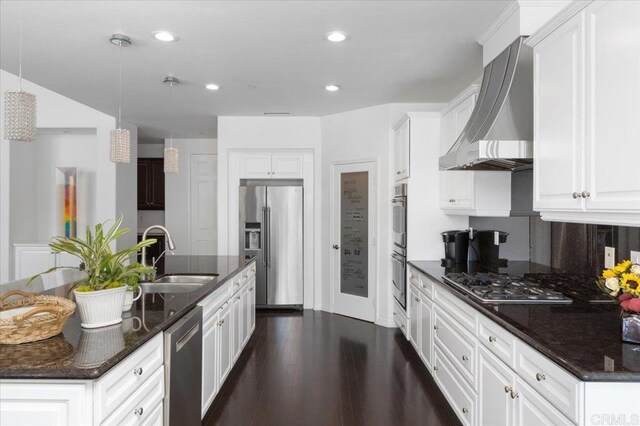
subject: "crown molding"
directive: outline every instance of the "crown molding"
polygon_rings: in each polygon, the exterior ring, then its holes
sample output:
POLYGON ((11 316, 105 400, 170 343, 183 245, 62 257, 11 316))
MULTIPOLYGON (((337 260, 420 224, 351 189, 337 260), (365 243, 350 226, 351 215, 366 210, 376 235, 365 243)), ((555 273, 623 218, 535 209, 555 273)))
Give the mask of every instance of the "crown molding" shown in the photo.
POLYGON ((485 30, 476 40, 479 44, 483 46, 499 28, 501 28, 508 19, 515 13, 519 10, 520 6, 517 0, 515 0, 508 3, 489 26, 485 30))

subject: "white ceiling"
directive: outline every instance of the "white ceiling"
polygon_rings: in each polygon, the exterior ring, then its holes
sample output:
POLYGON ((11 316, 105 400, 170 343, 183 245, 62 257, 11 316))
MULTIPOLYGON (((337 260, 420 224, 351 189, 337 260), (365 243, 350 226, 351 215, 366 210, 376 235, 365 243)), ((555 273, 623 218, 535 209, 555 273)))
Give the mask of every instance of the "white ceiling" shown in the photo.
POLYGON ((320 116, 388 102, 445 102, 478 77, 482 70, 481 47, 474 41, 506 5, 505 1, 188 1, 2 1, 0 5, 0 68, 17 74, 18 54, 18 14, 23 16, 23 74, 25 78, 111 115, 117 112, 117 48, 108 42, 109 35, 119 32, 129 36, 134 44, 123 50, 125 103, 122 118, 138 125, 140 138, 147 139, 167 137, 173 125, 175 138, 216 137, 217 115, 261 115, 265 112, 287 112, 299 116, 320 116), (153 30, 170 30, 180 37, 179 42, 163 43, 150 37, 153 30), (177 77, 184 83, 174 89, 175 116, 169 101, 171 89, 161 83, 167 74, 177 77), (342 44, 330 43, 323 38, 329 30, 344 30, 350 38, 342 44), (325 92, 324 85, 337 83, 344 89, 336 93, 325 92), (222 87, 218 92, 207 91, 202 85, 213 81, 222 87))

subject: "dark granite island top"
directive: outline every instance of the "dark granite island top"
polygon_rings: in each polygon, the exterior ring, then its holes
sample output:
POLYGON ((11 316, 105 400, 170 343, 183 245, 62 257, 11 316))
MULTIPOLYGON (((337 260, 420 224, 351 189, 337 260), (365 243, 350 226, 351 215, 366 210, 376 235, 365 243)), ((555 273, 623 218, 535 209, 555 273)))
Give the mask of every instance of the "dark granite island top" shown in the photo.
MULTIPOLYGON (((410 265, 447 287, 458 297, 487 317, 494 321, 516 336, 583 381, 596 381, 613 382, 617 381, 640 382, 640 345, 622 343, 621 336, 620 308, 616 303, 604 304, 579 303, 550 305, 544 304, 497 304, 483 303, 448 284, 441 277, 450 271, 441 266, 439 261, 409 261, 410 265), (613 367, 605 366, 605 359, 611 360, 613 367)), ((527 273, 549 273, 554 271, 545 266, 526 262, 509 262, 509 266, 493 272, 521 275, 527 273)), ((585 286, 596 285, 588 281, 585 286)))
MULTIPOLYGON (((158 276, 170 274, 189 274, 212 275, 211 281, 193 292, 173 294, 143 294, 139 300, 135 302, 130 312, 123 314, 123 322, 117 325, 95 329, 81 329, 78 311, 68 319, 61 335, 39 342, 17 345, 0 345, 0 379, 65 379, 88 380, 97 379, 138 348, 179 319, 205 297, 217 289, 238 272, 253 261, 234 256, 178 256, 167 257, 158 268, 158 276)), ((42 293, 65 297, 71 284, 46 291, 42 293)))

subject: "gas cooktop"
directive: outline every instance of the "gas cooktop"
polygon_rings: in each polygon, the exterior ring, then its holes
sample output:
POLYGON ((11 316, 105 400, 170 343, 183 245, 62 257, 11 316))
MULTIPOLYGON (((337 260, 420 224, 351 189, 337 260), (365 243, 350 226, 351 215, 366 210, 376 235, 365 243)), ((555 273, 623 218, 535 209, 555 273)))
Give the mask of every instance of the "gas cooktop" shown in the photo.
POLYGON ((443 278, 448 282, 481 301, 491 303, 512 303, 516 304, 535 303, 572 303, 572 299, 566 296, 561 292, 546 287, 538 283, 530 281, 520 276, 514 276, 505 274, 489 273, 476 273, 472 274, 464 273, 448 273, 443 278))

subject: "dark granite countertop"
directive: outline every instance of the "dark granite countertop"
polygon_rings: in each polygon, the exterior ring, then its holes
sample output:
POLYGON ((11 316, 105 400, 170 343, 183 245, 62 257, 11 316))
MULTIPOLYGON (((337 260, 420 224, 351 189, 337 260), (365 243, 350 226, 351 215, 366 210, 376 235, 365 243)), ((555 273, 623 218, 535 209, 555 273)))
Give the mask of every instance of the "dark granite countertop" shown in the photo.
MULTIPOLYGON (((146 342, 175 322, 205 297, 214 291, 253 260, 245 260, 235 256, 168 256, 158 268, 158 276, 169 274, 193 274, 212 275, 212 280, 196 291, 176 294, 143 294, 141 298, 135 302, 130 312, 123 314, 123 323, 112 326, 95 329, 81 329, 78 311, 68 319, 61 334, 52 338, 39 342, 17 345, 0 345, 0 379, 97 379, 146 342)), ((66 297, 71 284, 46 291, 42 293, 66 297)))
MULTIPOLYGON (((458 297, 485 315, 583 381, 619 381, 640 382, 640 345, 623 343, 621 339, 620 307, 616 304, 599 304, 579 303, 550 305, 544 304, 496 304, 482 303, 445 282, 441 276, 451 271, 441 266, 439 261, 408 261, 412 266, 446 286, 458 297), (613 363, 613 368, 605 368, 605 361, 608 357, 613 363)), ((551 273, 555 271, 545 266, 526 262, 509 262, 508 266, 493 272, 521 275, 527 273, 551 273)), ((588 281, 585 286, 596 285, 588 281)))

